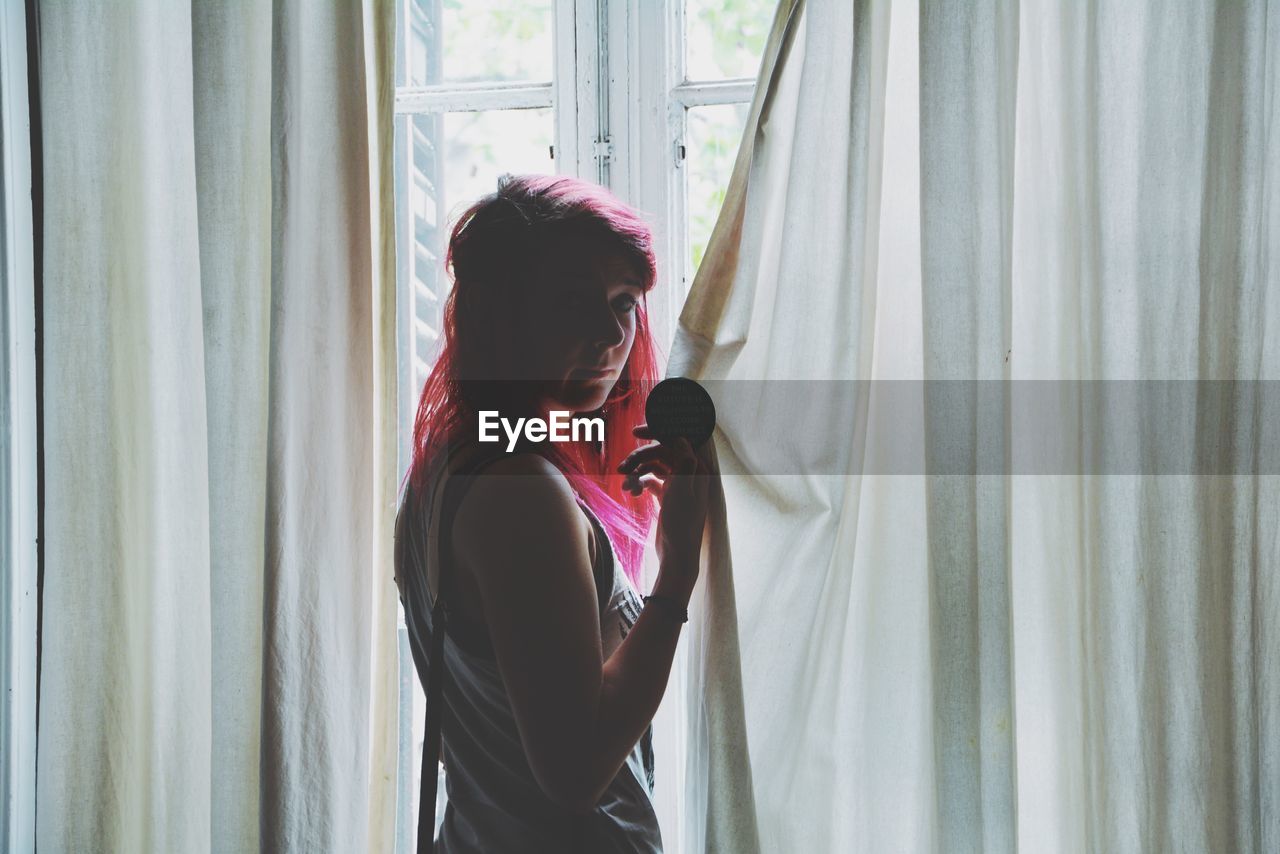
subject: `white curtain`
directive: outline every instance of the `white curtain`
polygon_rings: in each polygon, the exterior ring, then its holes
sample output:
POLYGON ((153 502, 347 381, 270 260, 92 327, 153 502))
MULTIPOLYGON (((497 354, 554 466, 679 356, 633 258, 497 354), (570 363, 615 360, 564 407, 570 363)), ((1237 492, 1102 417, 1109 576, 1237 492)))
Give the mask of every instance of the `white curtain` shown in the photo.
POLYGON ((38 746, 38 845, 41 852, 390 851, 393 845, 396 693, 395 593, 389 558, 395 497, 393 262, 390 239, 391 10, 384 3, 123 1, 103 4, 50 0, 39 3, 39 69, 43 131, 45 546, 38 746))
POLYGON ((1148 0, 782 1, 724 207, 679 324, 669 373, 702 379, 717 398, 724 492, 683 649, 682 680, 667 697, 685 713, 684 762, 661 781, 684 795, 663 814, 682 851, 1272 851, 1280 848, 1280 488, 1277 381, 1280 375, 1280 7, 1266 0, 1168 5, 1148 0), (1159 405, 1128 418, 1119 401, 1159 405))

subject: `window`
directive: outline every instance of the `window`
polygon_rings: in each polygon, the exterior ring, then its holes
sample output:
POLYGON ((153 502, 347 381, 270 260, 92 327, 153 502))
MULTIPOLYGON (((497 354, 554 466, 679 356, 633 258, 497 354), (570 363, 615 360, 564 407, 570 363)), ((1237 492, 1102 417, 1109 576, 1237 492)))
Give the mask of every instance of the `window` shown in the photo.
MULTIPOLYGON (((443 305, 449 283, 442 264, 449 225, 465 204, 494 189, 502 172, 569 173, 601 183, 649 217, 657 243, 659 286, 649 297, 650 317, 662 347, 667 352, 684 297, 705 249, 726 189, 751 100, 760 57, 771 26, 776 0, 399 0, 397 25, 395 158, 398 264, 400 472, 407 470, 414 408, 438 344, 443 305)), ((416 678, 401 615, 400 637, 401 711, 398 849, 404 852, 413 833, 417 775, 411 772, 421 753, 424 699, 416 678)), ((443 815, 444 799, 441 787, 437 820, 443 815)))

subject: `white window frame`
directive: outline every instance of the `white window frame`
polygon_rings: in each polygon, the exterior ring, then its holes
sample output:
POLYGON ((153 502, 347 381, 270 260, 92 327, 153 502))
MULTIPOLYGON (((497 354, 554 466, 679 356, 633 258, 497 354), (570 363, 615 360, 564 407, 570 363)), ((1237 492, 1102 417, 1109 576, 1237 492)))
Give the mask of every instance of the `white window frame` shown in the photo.
POLYGON ((684 157, 688 107, 750 103, 754 94, 755 78, 740 78, 710 81, 686 80, 684 2, 676 0, 633 0, 609 4, 609 57, 626 57, 620 69, 615 62, 610 65, 611 105, 622 105, 610 113, 617 163, 609 185, 620 198, 650 215, 654 228, 661 286, 649 303, 655 332, 665 347, 670 342, 694 272, 685 268, 688 254, 684 157))
POLYGON ((3 325, 3 397, 0 401, 0 420, 3 424, 3 457, 0 461, 0 641, 0 684, 3 708, 0 730, 0 795, 0 848, 10 852, 34 852, 35 846, 37 611, 37 455, 34 255, 25 9, 22 0, 0 0, 0 278, 0 321, 3 325))
POLYGON ((693 274, 685 268, 688 251, 685 220, 686 198, 683 158, 688 107, 751 103, 755 84, 753 77, 701 82, 686 80, 683 0, 553 0, 554 81, 546 82, 504 82, 396 88, 396 115, 426 112, 544 108, 555 108, 555 167, 558 172, 592 180, 610 188, 619 198, 647 214, 654 231, 661 287, 648 300, 655 333, 664 344, 670 341, 693 274))
MULTIPOLYGON (((396 87, 395 116, 429 113, 549 108, 554 110, 554 170, 583 178, 610 188, 619 198, 642 212, 653 227, 659 286, 647 298, 654 335, 668 351, 694 272, 685 268, 688 255, 684 150, 689 107, 751 103, 755 85, 753 77, 702 82, 685 80, 684 0, 553 0, 553 81, 444 84, 421 87, 396 87)), ((407 763, 402 763, 398 801, 403 808, 415 793, 407 763)), ((402 431, 420 389, 402 389, 399 411, 402 431)), ((408 810, 400 815, 396 849, 404 852, 408 836, 408 810)), ((401 660, 402 680, 412 680, 412 663, 402 640, 401 660)), ((400 436, 401 475, 408 462, 408 436, 400 436)), ((418 319, 405 316, 398 321, 407 336, 418 319)), ((408 315, 413 311, 402 293, 397 306, 408 315)), ((412 729, 413 721, 401 721, 402 740, 412 729)), ((402 368, 399 374, 402 385, 411 373, 402 368)), ((410 744, 411 761, 417 761, 418 754, 410 744)))

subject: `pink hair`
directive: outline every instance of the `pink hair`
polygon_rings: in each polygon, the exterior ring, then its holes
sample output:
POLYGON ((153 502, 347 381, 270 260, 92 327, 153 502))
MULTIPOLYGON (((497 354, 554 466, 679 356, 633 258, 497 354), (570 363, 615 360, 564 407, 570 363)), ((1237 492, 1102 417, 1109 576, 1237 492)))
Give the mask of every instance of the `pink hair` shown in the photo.
MULTIPOLYGON (((504 176, 497 191, 477 201, 458 217, 451 231, 445 263, 455 282, 444 308, 442 346, 422 390, 414 422, 412 459, 406 479, 420 492, 433 456, 469 433, 474 438, 476 410, 497 408, 494 395, 505 395, 506 410, 519 407, 517 386, 490 382, 502 376, 503 366, 496 362, 491 298, 495 292, 526 287, 551 252, 564 248, 566 241, 595 243, 619 254, 635 266, 647 294, 657 282, 651 230, 640 216, 603 188, 569 176, 504 176)), ((626 573, 638 590, 645 542, 656 512, 648 495, 636 497, 624 491, 617 465, 641 443, 631 429, 644 421, 644 401, 660 377, 659 354, 649 326, 644 296, 636 307, 636 329, 630 355, 599 414, 605 420, 605 439, 599 449, 585 442, 549 443, 529 447, 554 463, 606 529, 626 573)))

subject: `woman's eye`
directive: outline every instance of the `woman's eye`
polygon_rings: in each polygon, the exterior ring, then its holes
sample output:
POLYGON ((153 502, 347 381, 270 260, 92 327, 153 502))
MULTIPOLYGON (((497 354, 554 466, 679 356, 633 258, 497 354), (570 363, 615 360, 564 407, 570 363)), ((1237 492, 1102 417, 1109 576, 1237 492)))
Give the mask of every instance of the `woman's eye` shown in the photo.
POLYGON ((616 307, 620 310, 627 313, 633 312, 638 304, 638 301, 634 298, 626 295, 615 302, 616 307))

